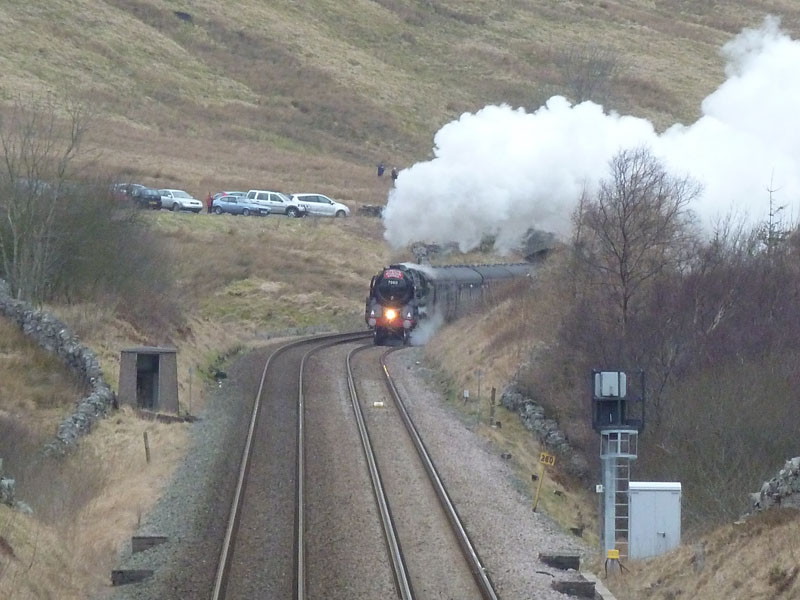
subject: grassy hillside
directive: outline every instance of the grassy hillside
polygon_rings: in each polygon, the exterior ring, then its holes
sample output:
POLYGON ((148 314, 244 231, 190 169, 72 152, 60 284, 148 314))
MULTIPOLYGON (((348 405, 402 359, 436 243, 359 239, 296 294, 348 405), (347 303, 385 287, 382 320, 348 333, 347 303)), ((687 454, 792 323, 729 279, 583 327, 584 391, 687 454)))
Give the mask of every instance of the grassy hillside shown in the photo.
MULTIPOLYGON (((573 95, 577 59, 603 51, 619 66, 598 99, 611 109, 649 118, 660 128, 696 119, 701 101, 724 80, 719 47, 744 27, 758 26, 767 13, 778 14, 787 33, 800 36, 800 4, 792 1, 633 0, 629 1, 349 0, 329 1, 199 0, 6 0, 0 4, 0 119, 7 104, 48 93, 81 101, 93 111, 90 153, 81 157, 95 173, 166 187, 181 187, 203 198, 208 191, 260 187, 325 193, 354 205, 385 202, 390 183, 375 176, 375 164, 406 166, 430 156, 433 137, 441 125, 492 102, 534 109, 552 94, 573 95)), ((362 217, 333 221, 235 218, 152 213, 144 216, 167 243, 182 295, 174 302, 186 318, 181 328, 148 331, 122 319, 116 306, 90 303, 51 307, 98 352, 110 383, 116 383, 119 348, 142 344, 177 343, 182 409, 191 391, 195 410, 202 404, 202 373, 230 350, 264 336, 289 335, 308 328, 358 326, 369 275, 388 260, 409 258, 408 252, 392 253, 383 242, 380 221, 362 217)), ((61 494, 65 501, 40 504, 34 517, 0 509, 0 596, 82 598, 106 584, 116 551, 158 494, 185 447, 186 428, 148 425, 124 411, 97 428, 59 479, 78 482, 80 490, 41 490, 40 498, 61 494), (141 439, 147 429, 157 465, 143 470, 141 439)), ((437 337, 430 350, 450 376, 453 390, 475 386, 475 364, 484 369, 482 387, 502 386, 537 339, 551 336, 556 317, 526 304, 510 319, 495 314, 437 337)), ((33 445, 70 409, 74 383, 0 322, 0 420, 26 415, 17 432, 33 445), (19 378, 20 364, 36 366, 19 378)), ((671 569, 660 563, 635 567, 641 586, 630 585, 626 597, 681 597, 679 582, 696 571, 685 548, 671 569)), ((546 508, 572 526, 580 510, 590 520, 594 500, 569 493, 547 498, 546 508)), ((705 561, 718 565, 748 543, 733 532, 712 538, 705 561)), ((502 429, 514 456, 535 462, 537 448, 509 423, 502 429)), ((793 521, 748 528, 751 534, 797 530, 793 521)), ((776 559, 760 574, 759 584, 791 569, 776 559)), ((708 582, 708 569, 696 572, 697 590, 708 582)), ((737 557, 737 568, 756 556, 737 557)))
POLYGON ((534 108, 553 93, 570 94, 569 52, 590 53, 602 48, 611 51, 620 69, 602 101, 620 112, 649 117, 660 126, 696 118, 700 100, 723 80, 718 48, 744 26, 757 26, 768 11, 781 15, 787 32, 800 32, 800 8, 792 1, 715 3, 711 2, 594 1, 578 2, 459 2, 398 0, 327 2, 108 0, 53 0, 43 4, 12 0, 0 6, 0 98, 7 99, 48 91, 77 97, 91 105, 98 115, 93 134, 102 169, 156 184, 182 186, 201 196, 211 189, 269 186, 290 191, 315 188, 348 201, 381 202, 386 190, 374 186, 373 167, 379 161, 406 166, 429 155, 434 134, 444 123, 492 102, 534 108))

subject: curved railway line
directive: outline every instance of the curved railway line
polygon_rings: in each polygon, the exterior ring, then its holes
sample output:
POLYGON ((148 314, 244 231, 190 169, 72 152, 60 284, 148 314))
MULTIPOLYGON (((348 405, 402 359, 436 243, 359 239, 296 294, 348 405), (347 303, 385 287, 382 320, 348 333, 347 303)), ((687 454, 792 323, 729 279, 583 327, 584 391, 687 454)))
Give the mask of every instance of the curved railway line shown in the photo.
POLYGON ((214 582, 212 600, 252 597, 280 599, 385 597, 388 590, 404 600, 427 597, 497 598, 494 588, 390 376, 385 359, 389 352, 359 342, 369 340, 369 331, 309 338, 285 344, 270 355, 264 367, 251 417, 214 582), (352 407, 349 417, 331 398, 330 385, 339 382, 352 407), (347 532, 338 530, 339 522, 349 521, 347 532), (348 484, 335 483, 338 476, 349 477, 348 484), (341 355, 334 362, 323 358, 333 354, 341 355), (337 351, 331 347, 348 345, 337 351))

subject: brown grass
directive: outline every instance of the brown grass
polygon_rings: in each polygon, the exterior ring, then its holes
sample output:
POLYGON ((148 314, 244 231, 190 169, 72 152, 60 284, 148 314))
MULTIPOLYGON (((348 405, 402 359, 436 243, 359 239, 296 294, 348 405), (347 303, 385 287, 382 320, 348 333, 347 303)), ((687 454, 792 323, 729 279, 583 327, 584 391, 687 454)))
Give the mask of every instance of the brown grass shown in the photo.
MULTIPOLYGON (((425 354, 447 377, 446 384, 450 390, 450 402, 474 424, 480 435, 492 440, 498 447, 510 453, 523 490, 533 498, 537 484, 531 478, 540 473, 539 453, 544 450, 532 434, 523 428, 516 415, 508 412, 499 405, 501 391, 515 376, 520 363, 531 354, 531 343, 545 344, 553 331, 554 322, 550 315, 536 310, 536 306, 543 306, 536 293, 549 294, 547 289, 531 291, 530 281, 514 283, 508 289, 496 291, 496 309, 467 316, 443 328, 425 347, 425 354), (496 391, 495 419, 502 422, 501 428, 491 427, 489 401, 493 387, 496 391), (461 395, 464 389, 470 390, 470 400, 465 403, 461 395), (478 398, 478 371, 480 371, 480 398, 478 398)), ((547 513, 565 528, 577 527, 584 528, 583 538, 590 543, 597 540, 596 517, 594 498, 558 469, 548 469, 543 480, 538 510, 547 513)))
POLYGON ((798 597, 800 589, 796 579, 800 557, 800 547, 797 540, 800 533, 800 512, 793 509, 779 509, 756 516, 746 521, 721 527, 695 545, 682 546, 665 556, 650 560, 625 563, 631 571, 606 582, 620 600, 637 600, 644 597, 660 600, 670 598, 701 598, 705 600, 726 600, 731 598, 766 599, 798 597))
POLYGON ((0 555, 0 597, 24 600, 55 597, 71 600, 86 598, 88 590, 95 590, 106 585, 126 532, 132 531, 159 495, 161 489, 185 452, 188 425, 166 425, 140 420, 127 411, 121 411, 112 418, 102 421, 75 453, 62 462, 44 465, 35 481, 30 481, 19 490, 20 497, 35 506, 35 515, 27 516, 0 505, 0 532, 15 556, 0 555), (147 431, 152 456, 150 464, 146 464, 143 446, 143 431, 147 431))
MULTIPOLYGON (((531 475, 538 472, 538 454, 541 449, 530 433, 522 428, 516 416, 498 407, 495 418, 503 423, 500 429, 488 427, 488 399, 491 387, 496 387, 498 396, 503 385, 515 376, 514 370, 522 357, 536 357, 547 351, 547 344, 552 341, 560 315, 558 311, 560 287, 550 275, 559 273, 557 255, 527 292, 517 289, 511 299, 499 300, 495 312, 467 317, 441 330, 425 348, 426 355, 447 375, 439 382, 450 390, 450 401, 481 434, 511 454, 522 487, 532 496, 535 490, 531 475), (463 389, 470 389, 472 399, 465 404, 460 396, 463 389), (476 401, 479 368, 482 372, 480 401, 476 401)), ((800 573, 800 510, 780 509, 761 514, 745 521, 723 526, 701 537, 696 537, 669 554, 649 560, 625 562, 627 570, 620 575, 611 573, 604 581, 619 600, 699 598, 705 600, 794 598, 800 596, 800 585, 797 580, 800 573)), ((585 526, 584 537, 589 543, 597 543, 598 516, 595 509, 596 497, 581 486, 564 478, 557 466, 545 475, 540 507, 565 527, 585 526)), ((602 575, 605 568, 599 555, 588 559, 583 567, 602 575)), ((571 421, 589 422, 589 413, 568 416, 571 421)), ((574 430, 574 423, 561 421, 567 430, 574 430)))
MULTIPOLYGON (((185 325, 180 329, 146 334, 120 319, 114 307, 92 304, 47 307, 70 325, 97 354, 109 383, 116 388, 120 350, 131 346, 172 344, 177 345, 180 412, 198 413, 203 407, 206 368, 229 350, 255 341, 255 337, 296 326, 363 328, 363 296, 369 276, 388 260, 378 235, 377 220, 355 217, 348 220, 268 218, 263 219, 171 214, 144 214, 170 243, 179 271, 185 325)), ((19 479, 18 497, 35 508, 33 518, 0 509, 0 534, 15 554, 0 553, 0 597, 39 598, 58 593, 58 598, 75 599, 106 585, 119 548, 154 501, 185 451, 189 425, 169 425, 140 421, 125 409, 100 422, 65 461, 31 460, 81 394, 58 362, 26 339, 13 325, 0 320, 0 455, 5 458, 6 471, 19 479), (153 462, 145 466, 142 433, 147 430, 153 462)))
MULTIPOLYGON (((42 350, 21 333, 15 325, 0 317, 0 419, 12 420, 35 437, 40 438, 53 432, 55 423, 70 410, 73 403, 82 396, 82 387, 68 372, 59 359, 42 350)), ((0 438, 0 457, 8 456, 11 449, 5 447, 4 440, 0 438)))
POLYGON ((105 2, 53 0, 40 8, 17 2, 0 8, 0 56, 4 56, 0 92, 6 98, 35 91, 63 89, 90 102, 100 113, 91 139, 104 151, 100 164, 105 173, 131 177, 153 185, 182 187, 199 196, 212 190, 268 186, 286 191, 316 190, 356 204, 385 202, 387 189, 373 174, 378 161, 406 166, 429 155, 434 131, 463 111, 499 101, 534 108, 550 93, 564 93, 554 56, 566 48, 588 42, 617 49, 628 74, 613 91, 612 106, 655 120, 660 126, 695 118, 700 101, 723 80, 718 47, 743 26, 756 26, 767 9, 781 15, 789 32, 800 32, 800 7, 787 0, 776 0, 766 7, 742 0, 729 10, 709 12, 707 3, 682 2, 679 6, 654 7, 651 2, 549 3, 500 5, 482 0, 458 4, 438 2, 420 6, 407 0, 326 4, 324 9, 310 4, 240 2, 234 12, 208 0, 191 5, 192 25, 179 21, 171 9, 151 0, 105 2))

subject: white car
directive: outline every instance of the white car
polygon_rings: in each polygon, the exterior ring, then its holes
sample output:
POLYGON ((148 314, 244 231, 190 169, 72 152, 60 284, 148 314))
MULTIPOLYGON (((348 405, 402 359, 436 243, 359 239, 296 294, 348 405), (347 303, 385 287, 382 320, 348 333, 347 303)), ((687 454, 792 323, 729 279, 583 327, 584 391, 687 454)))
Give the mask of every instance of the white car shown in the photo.
POLYGON ((271 214, 284 214, 290 217, 301 217, 307 214, 306 209, 297 202, 281 192, 266 190, 249 190, 246 196, 247 200, 263 206, 269 207, 271 214))
POLYGON ((326 196, 321 194, 303 193, 296 193, 291 195, 292 199, 296 200, 299 204, 307 209, 309 215, 327 216, 336 217, 345 217, 350 215, 350 211, 349 207, 326 196))
POLYGON ((177 189, 160 189, 159 192, 161 194, 162 208, 176 212, 181 211, 190 211, 196 213, 200 213, 203 208, 202 202, 193 197, 185 191, 177 189))

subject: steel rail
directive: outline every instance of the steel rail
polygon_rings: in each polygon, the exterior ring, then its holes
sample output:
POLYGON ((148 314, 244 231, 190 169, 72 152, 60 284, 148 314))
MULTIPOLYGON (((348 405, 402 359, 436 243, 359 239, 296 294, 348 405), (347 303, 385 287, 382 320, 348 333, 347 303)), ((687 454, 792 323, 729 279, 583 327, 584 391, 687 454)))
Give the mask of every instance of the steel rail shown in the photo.
POLYGON ((295 522, 295 575, 296 579, 295 592, 295 600, 306 600, 305 540, 305 423, 304 372, 306 360, 315 353, 336 345, 356 340, 368 336, 371 332, 365 332, 357 336, 353 336, 343 339, 335 339, 311 348, 302 357, 299 369, 298 404, 297 436, 296 491, 295 522))
POLYGON ((380 361, 386 383, 400 413, 407 430, 410 435, 453 529, 457 539, 484 600, 498 600, 498 597, 482 563, 472 543, 450 498, 430 456, 403 402, 386 365, 386 357, 397 349, 386 350, 381 356, 380 361))
POLYGON ((357 353, 372 347, 371 343, 354 349, 348 353, 346 361, 348 384, 354 413, 357 423, 366 460, 368 465, 374 493, 380 516, 392 566, 398 597, 404 600, 413 600, 415 596, 411 584, 405 559, 399 543, 396 529, 383 485, 381 476, 359 400, 352 371, 351 358, 357 353))
POLYGON ((312 342, 331 339, 359 339, 370 336, 372 332, 347 332, 349 333, 326 334, 306 337, 288 343, 275 350, 268 358, 263 369, 257 393, 255 398, 246 440, 242 455, 236 487, 227 522, 226 530, 217 565, 211 600, 220 600, 224 598, 230 569, 231 553, 238 527, 246 482, 252 453, 253 439, 261 404, 261 399, 268 369, 273 359, 279 355, 295 347, 312 342))

